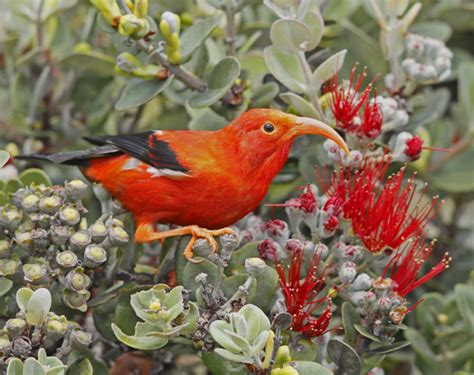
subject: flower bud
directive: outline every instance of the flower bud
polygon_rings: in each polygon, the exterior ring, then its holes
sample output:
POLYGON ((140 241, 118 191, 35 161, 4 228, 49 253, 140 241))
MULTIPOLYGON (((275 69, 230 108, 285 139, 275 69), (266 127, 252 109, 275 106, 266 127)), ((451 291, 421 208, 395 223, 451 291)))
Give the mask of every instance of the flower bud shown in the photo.
POLYGON ((351 262, 346 262, 342 264, 338 274, 341 282, 344 283, 351 283, 354 279, 357 274, 356 265, 355 263, 351 262))
POLYGON ((366 292, 364 291, 353 291, 355 292, 350 292, 349 295, 351 302, 356 306, 361 306, 364 300, 364 299, 366 292))
MULTIPOLYGON (((115 71, 120 74, 129 77, 138 77, 144 79, 152 79, 156 78, 160 79, 164 79, 168 77, 167 71, 161 67, 154 65, 145 65, 140 62, 135 56, 127 52, 125 52, 116 57, 116 62, 115 71)), ((123 208, 118 201, 112 199, 112 205, 117 206, 113 210, 115 214, 119 214, 123 212, 123 208)))
POLYGON ((76 180, 78 179, 74 180, 68 181, 65 184, 65 189, 68 196, 73 200, 79 200, 83 198, 87 189, 88 185, 81 180, 76 180))
POLYGON ((64 246, 69 238, 71 232, 70 228, 64 226, 60 226, 56 225, 51 228, 51 239, 54 244, 58 246, 64 246))
POLYGON ((0 352, 4 353, 8 351, 10 349, 11 345, 11 343, 7 335, 3 334, 0 334, 0 352))
POLYGON ((320 242, 319 242, 315 245, 314 250, 314 251, 321 259, 325 259, 328 256, 329 252, 328 246, 320 242))
POLYGON ((91 239, 88 233, 84 231, 77 231, 71 236, 70 241, 70 245, 72 250, 75 251, 81 251, 86 248, 86 246, 90 245, 91 239))
POLYGON ((91 284, 91 280, 88 275, 85 274, 83 268, 76 268, 68 273, 65 278, 65 283, 68 288, 76 292, 81 291, 88 288, 91 284))
POLYGON ((387 297, 381 297, 377 300, 377 304, 380 310, 385 311, 389 311, 389 310, 391 306, 391 300, 387 297))
POLYGON ((134 5, 134 14, 138 17, 143 18, 147 16, 148 14, 148 0, 135 0, 134 5))
POLYGON ((267 260, 274 260, 278 258, 277 255, 282 252, 281 246, 276 242, 272 240, 268 239, 270 240, 265 240, 258 245, 258 251, 259 253, 261 258, 267 260))
POLYGON ((46 266, 42 264, 36 263, 31 264, 27 264, 23 265, 23 269, 24 277, 25 281, 38 285, 47 282, 48 278, 48 270, 46 266))
POLYGON ((117 4, 116 0, 90 0, 93 5, 97 8, 108 23, 114 27, 116 27, 116 20, 121 17, 121 12, 119 7, 117 4))
POLYGON ((274 240, 283 246, 288 239, 290 234, 289 229, 287 223, 282 220, 276 219, 275 220, 271 220, 266 223, 265 229, 265 233, 267 237, 274 240))
POLYGON ((180 26, 181 22, 179 16, 171 12, 167 11, 162 14, 160 23, 159 27, 162 34, 167 43, 167 49, 168 61, 172 64, 179 64, 181 59, 180 42, 179 36, 180 30, 180 26))
POLYGON ((10 256, 11 252, 11 246, 9 241, 5 240, 0 240, 0 259, 8 258, 10 256))
POLYGON ((78 329, 76 329, 71 332, 71 345, 77 348, 87 348, 90 344, 92 341, 92 334, 89 333, 78 329))
POLYGON ((79 292, 75 292, 67 289, 65 289, 63 293, 63 301, 65 305, 71 308, 84 312, 87 310, 87 302, 90 297, 90 292, 83 290, 79 292))
POLYGON ((11 197, 11 201, 14 205, 18 207, 22 207, 22 201, 26 196, 30 194, 30 190, 26 188, 21 188, 17 190, 16 190, 11 197))
POLYGON ((240 239, 240 238, 237 232, 236 234, 225 234, 220 237, 220 241, 223 249, 224 249, 229 252, 236 250, 239 245, 240 239))
MULTIPOLYGON (((290 355, 290 351, 288 346, 286 345, 282 345, 278 348, 277 352, 275 364, 275 367, 283 367, 292 360, 290 355)), ((279 374, 283 374, 283 372, 279 372, 279 374)), ((298 372, 295 373, 298 374, 298 372)))
POLYGON ((406 314, 407 310, 405 306, 397 306, 393 308, 392 309, 389 314, 390 319, 393 324, 399 324, 403 321, 404 317, 406 314))
POLYGON ((13 276, 19 271, 21 264, 20 260, 14 259, 0 259, 0 276, 4 276, 9 277, 13 276))
POLYGON ((12 205, 7 205, 2 208, 0 215, 0 223, 10 230, 15 230, 20 224, 23 218, 23 212, 19 210, 16 206, 12 205))
POLYGON ((40 228, 36 228, 38 229, 33 229, 30 234, 31 234, 31 238, 33 245, 33 247, 36 251, 41 250, 46 250, 50 243, 49 233, 44 229, 40 228))
POLYGON ((104 223, 98 221, 90 226, 88 230, 88 232, 91 237, 93 242, 98 243, 102 242, 106 237, 108 234, 108 230, 104 223))
POLYGON ((30 194, 26 196, 21 200, 21 206, 24 211, 28 213, 38 212, 39 208, 39 203, 40 199, 37 195, 33 194, 30 194))
POLYGON ((78 210, 72 206, 70 205, 66 205, 62 207, 61 208, 59 212, 59 217, 61 221, 65 224, 70 226, 74 226, 79 223, 79 222, 81 218, 78 210))
POLYGON ((91 268, 93 268, 97 267, 102 264, 107 260, 107 253, 105 249, 102 247, 94 244, 92 245, 87 246, 84 252, 84 266, 91 268))
POLYGON ((113 246, 119 246, 125 244, 129 242, 129 236, 125 230, 120 226, 113 226, 110 231, 109 234, 109 238, 113 246))
POLYGON ((27 323, 24 319, 18 318, 12 318, 14 319, 9 319, 5 324, 5 328, 7 329, 9 337, 13 339, 18 337, 22 335, 27 327, 27 323))
POLYGON ((64 315, 58 316, 53 313, 49 313, 47 320, 45 324, 45 329, 47 338, 53 341, 57 341, 61 338, 63 338, 67 331, 68 327, 68 321, 64 315))
POLYGON ((385 278, 379 277, 378 279, 374 280, 372 284, 375 289, 380 290, 384 290, 388 289, 391 285, 392 284, 392 280, 389 278, 385 278))
POLYGON ((251 258, 247 258, 245 261, 245 268, 248 274, 253 277, 255 278, 261 275, 266 268, 267 267, 265 262, 262 259, 255 257, 251 258))
POLYGON ((150 27, 146 19, 141 19, 136 16, 132 14, 128 14, 121 16, 119 21, 118 28, 119 33, 124 36, 129 36, 137 40, 142 38, 146 36, 150 30, 150 27))
POLYGON ((39 207, 41 212, 45 214, 52 215, 56 213, 59 209, 60 208, 62 203, 62 199, 57 195, 50 195, 52 196, 42 198, 39 203, 39 207))
POLYGON ((45 229, 49 229, 51 225, 52 217, 49 215, 43 213, 35 212, 37 213, 33 213, 29 214, 29 217, 32 222, 39 227, 45 229))
POLYGON ((362 273, 358 275, 349 287, 350 290, 359 291, 364 291, 368 290, 371 286, 372 285, 372 281, 369 275, 365 273, 362 273))
POLYGON ((78 258, 77 256, 74 252, 67 250, 62 252, 57 253, 56 257, 56 261, 60 267, 67 269, 75 267, 78 263, 78 258))
POLYGON ((31 237, 31 232, 22 232, 18 231, 16 232, 15 233, 15 240, 17 244, 21 247, 26 250, 30 250, 32 248, 33 244, 32 235, 31 237))
POLYGON ((31 352, 32 348, 30 339, 26 337, 22 336, 20 336, 12 341, 11 347, 12 351, 12 354, 17 357, 27 357, 31 355, 31 352))

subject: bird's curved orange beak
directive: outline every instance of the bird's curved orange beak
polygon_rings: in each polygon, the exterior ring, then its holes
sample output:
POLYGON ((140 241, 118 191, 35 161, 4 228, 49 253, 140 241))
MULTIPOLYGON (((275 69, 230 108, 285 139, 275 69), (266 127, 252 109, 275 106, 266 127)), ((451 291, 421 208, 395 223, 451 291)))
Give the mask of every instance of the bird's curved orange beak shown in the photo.
POLYGON ((313 118, 293 116, 292 120, 294 125, 290 131, 291 135, 295 137, 303 135, 321 135, 332 140, 349 156, 349 149, 347 145, 343 139, 333 128, 326 124, 313 118))

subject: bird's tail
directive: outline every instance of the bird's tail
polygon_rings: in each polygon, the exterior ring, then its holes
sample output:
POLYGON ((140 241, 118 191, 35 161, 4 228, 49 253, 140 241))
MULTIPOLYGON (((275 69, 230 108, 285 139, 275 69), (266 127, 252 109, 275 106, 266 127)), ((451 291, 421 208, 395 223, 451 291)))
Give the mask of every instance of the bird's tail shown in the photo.
POLYGON ((22 155, 15 157, 15 159, 26 160, 33 160, 46 161, 57 164, 72 165, 83 167, 87 166, 90 159, 111 156, 120 153, 120 151, 113 147, 109 146, 102 146, 89 149, 69 152, 62 152, 47 154, 42 154, 40 153, 28 155, 22 155))

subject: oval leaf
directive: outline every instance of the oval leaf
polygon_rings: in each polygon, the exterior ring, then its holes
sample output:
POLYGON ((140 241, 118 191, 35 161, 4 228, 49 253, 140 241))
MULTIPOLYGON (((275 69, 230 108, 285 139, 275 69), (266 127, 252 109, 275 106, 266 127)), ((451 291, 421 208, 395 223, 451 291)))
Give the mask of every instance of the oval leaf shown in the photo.
POLYGON ((196 49, 200 47, 206 38, 210 35, 214 28, 218 25, 220 21, 220 17, 213 18, 208 18, 195 21, 192 25, 184 31, 180 38, 182 48, 181 50, 182 60, 186 60, 196 49))
POLYGON ((316 68, 312 75, 311 80, 311 85, 313 89, 318 90, 324 82, 331 78, 339 71, 343 64, 347 51, 345 49, 333 55, 326 60, 320 65, 316 68))
POLYGON ((31 168, 22 172, 19 176, 20 181, 22 182, 24 186, 28 186, 32 184, 41 185, 51 186, 53 184, 52 183, 49 177, 43 170, 36 168, 31 168))
POLYGON ((291 92, 285 92, 287 93, 280 94, 280 98, 285 102, 291 106, 297 113, 303 116, 317 119, 322 120, 318 113, 315 109, 312 104, 302 97, 291 92))
POLYGON ((155 350, 161 348, 167 344, 168 340, 167 338, 156 336, 133 336, 127 335, 118 327, 113 322, 111 326, 114 333, 118 340, 130 347, 141 350, 155 350))
POLYGON ((328 344, 328 352, 333 361, 338 367, 334 374, 337 375, 359 375, 361 370, 361 362, 359 357, 357 353, 346 343, 339 339, 332 339, 328 344))
POLYGON ((26 319, 29 324, 34 325, 39 325, 43 322, 51 307, 52 301, 50 291, 44 288, 38 288, 32 295, 27 304, 26 311, 26 319))
POLYGON ((133 79, 128 82, 123 91, 119 99, 115 105, 115 109, 121 111, 127 110, 141 105, 147 102, 157 95, 166 88, 173 78, 172 74, 165 80, 159 80, 155 79, 149 80, 133 79))
POLYGON ((320 14, 312 11, 308 12, 304 19, 305 24, 309 27, 312 36, 311 41, 308 46, 308 50, 312 50, 317 47, 321 40, 323 35, 324 27, 324 23, 323 19, 320 14))
POLYGON ((21 288, 17 291, 16 296, 16 302, 18 306, 22 312, 26 312, 27 306, 28 303, 33 294, 32 290, 28 288, 21 288))
POLYGON ((225 95, 232 86, 240 73, 240 65, 237 59, 233 57, 227 57, 218 62, 213 69, 208 80, 208 89, 203 93, 196 93, 188 102, 190 106, 200 108, 209 106, 215 103, 225 95))
POLYGON ((280 49, 290 52, 303 52, 309 50, 310 43, 312 42, 312 34, 310 28, 300 21, 295 19, 282 19, 273 23, 270 32, 270 37, 273 44, 280 49))
POLYGON ((280 50, 274 46, 265 48, 264 53, 264 57, 268 68, 275 78, 287 87, 292 91, 300 94, 304 92, 306 88, 304 73, 298 60, 298 57, 294 54, 288 53, 280 50))
POLYGON ((307 361, 295 361, 293 367, 297 370, 299 375, 331 375, 333 374, 330 370, 315 362, 307 361))

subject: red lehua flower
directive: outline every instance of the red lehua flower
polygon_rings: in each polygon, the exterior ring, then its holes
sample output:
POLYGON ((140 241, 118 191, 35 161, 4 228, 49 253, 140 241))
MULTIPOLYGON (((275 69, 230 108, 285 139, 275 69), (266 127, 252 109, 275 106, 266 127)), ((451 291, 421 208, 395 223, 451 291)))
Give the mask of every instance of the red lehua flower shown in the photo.
POLYGON ((412 161, 417 160, 420 158, 423 146, 423 141, 420 137, 415 135, 410 139, 406 142, 406 146, 405 153, 412 161))
POLYGON ((364 115, 362 121, 360 129, 360 133, 369 138, 373 139, 380 135, 383 121, 383 113, 378 103, 374 102, 371 103, 367 100, 364 111, 364 115))
POLYGON ((372 83, 369 83, 365 89, 360 93, 359 93, 366 74, 366 69, 364 69, 363 73, 357 77, 357 81, 354 81, 357 65, 355 65, 351 71, 348 87, 339 84, 338 74, 334 75, 329 84, 325 88, 325 93, 329 93, 331 99, 329 105, 332 113, 336 121, 336 125, 341 128, 347 130, 351 130, 354 125, 354 117, 358 114, 360 109, 368 98, 372 87, 372 83))
POLYGON ((324 276, 325 270, 318 276, 318 268, 320 260, 320 256, 315 251, 306 276, 301 280, 301 268, 304 252, 301 250, 296 250, 291 255, 291 262, 287 274, 285 272, 285 266, 281 263, 276 263, 276 269, 280 278, 280 284, 285 300, 287 310, 292 316, 292 330, 302 333, 309 337, 315 337, 324 334, 327 330, 332 315, 331 310, 332 303, 329 297, 318 298, 317 295, 323 287, 325 278, 324 276), (328 304, 320 316, 316 317, 312 315, 317 308, 321 307, 324 303, 328 304))
POLYGON ((439 211, 438 197, 434 197, 431 202, 423 203, 423 193, 416 197, 416 183, 413 175, 404 185, 405 168, 400 169, 397 173, 388 177, 384 185, 381 181, 385 178, 391 158, 384 158, 384 161, 378 162, 366 160, 358 171, 352 176, 349 170, 340 169, 333 177, 333 191, 329 194, 337 196, 343 200, 343 217, 351 220, 354 232, 359 237, 370 252, 379 253, 386 248, 396 249, 411 237, 420 235, 426 226, 439 211))
POLYGON ((266 206, 273 207, 289 207, 300 210, 306 213, 313 213, 317 210, 318 206, 317 200, 315 195, 311 188, 309 184, 303 187, 302 186, 303 192, 299 197, 289 199, 286 203, 280 204, 266 204, 266 206))
POLYGON ((394 285, 394 289, 401 297, 405 297, 409 293, 418 287, 434 277, 449 267, 449 262, 452 260, 446 252, 442 259, 427 273, 420 277, 421 269, 424 263, 431 253, 435 245, 434 241, 427 245, 424 238, 420 239, 413 239, 413 241, 397 251, 386 266, 382 275, 384 279, 388 273, 394 285))
POLYGON ((334 216, 330 216, 326 221, 323 226, 326 231, 328 232, 332 232, 336 230, 339 226, 339 221, 337 217, 333 215, 334 216))

